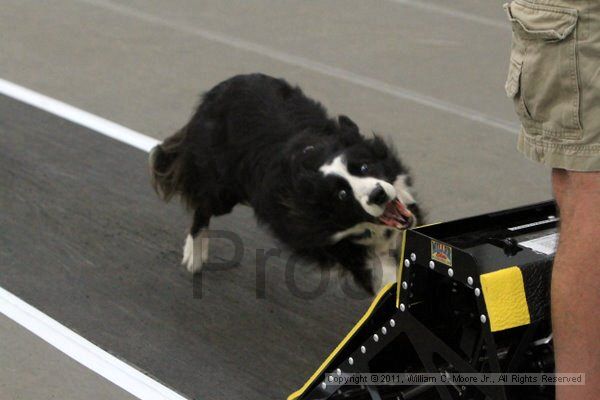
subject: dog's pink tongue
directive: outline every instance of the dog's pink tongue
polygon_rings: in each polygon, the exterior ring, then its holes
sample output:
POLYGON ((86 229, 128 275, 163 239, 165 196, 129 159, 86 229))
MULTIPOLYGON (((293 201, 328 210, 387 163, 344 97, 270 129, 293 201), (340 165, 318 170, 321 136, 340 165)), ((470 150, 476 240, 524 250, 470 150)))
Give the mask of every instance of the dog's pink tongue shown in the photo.
POLYGON ((404 229, 408 227, 411 223, 413 215, 408 209, 399 199, 395 199, 395 200, 388 203, 385 210, 383 214, 379 219, 383 224, 390 226, 400 229, 404 229))
POLYGON ((410 219, 414 217, 414 216, 411 211, 407 208, 405 204, 403 203, 398 199, 397 199, 392 202, 396 207, 398 211, 401 215, 407 219, 410 219))

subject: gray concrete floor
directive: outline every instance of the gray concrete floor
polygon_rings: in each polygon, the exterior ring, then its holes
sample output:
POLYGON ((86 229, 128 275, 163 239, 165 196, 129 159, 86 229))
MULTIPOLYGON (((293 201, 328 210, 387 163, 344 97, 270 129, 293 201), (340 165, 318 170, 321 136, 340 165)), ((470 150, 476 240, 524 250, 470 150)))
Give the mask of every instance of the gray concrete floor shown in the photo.
POLYGON ((0 398, 4 400, 29 400, 42 399, 73 400, 86 399, 127 400, 135 398, 80 364, 68 357, 33 334, 18 325, 13 321, 0 314, 0 379, 0 398))
MULTIPOLYGON (((524 159, 515 149, 517 121, 503 88, 511 35, 499 1, 459 0, 454 1, 378 0, 285 1, 271 0, 246 1, 140 0, 121 1, 87 0, 41 2, 30 0, 3 0, 0 15, 0 77, 27 87, 160 139, 165 137, 185 122, 200 93, 233 74, 258 71, 283 77, 302 86, 307 94, 322 101, 332 114, 345 113, 357 121, 364 132, 376 131, 393 138, 403 159, 412 167, 421 202, 432 220, 452 219, 550 198, 549 171, 524 159)), ((31 353, 14 364, 20 379, 42 387, 56 387, 52 374, 43 374, 39 366, 46 356, 41 353, 31 353)), ((17 399, 24 385, 12 377, 4 362, 0 372, 0 389, 17 399)), ((15 340, 13 361, 19 353, 18 339, 27 337, 5 322, 0 324, 0 336, 15 340)), ((62 398, 109 398, 80 391, 80 396, 56 395, 62 398)), ((51 398, 41 389, 38 395, 28 392, 25 399, 51 398)), ((93 379, 81 371, 81 379, 93 379)))

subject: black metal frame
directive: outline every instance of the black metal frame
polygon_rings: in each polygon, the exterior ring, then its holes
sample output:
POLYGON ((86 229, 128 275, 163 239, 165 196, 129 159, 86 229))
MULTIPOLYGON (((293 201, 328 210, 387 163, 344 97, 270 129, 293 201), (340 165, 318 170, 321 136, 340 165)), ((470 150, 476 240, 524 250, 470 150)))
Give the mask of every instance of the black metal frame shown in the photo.
MULTIPOLYGON (((516 245, 506 238, 515 233, 505 228, 514 225, 527 225, 532 222, 532 227, 522 229, 518 234, 543 229, 556 229, 557 222, 548 218, 555 213, 554 203, 546 202, 503 212, 418 229, 406 232, 400 281, 383 294, 368 317, 301 396, 302 399, 417 399, 486 399, 497 400, 520 399, 550 399, 554 397, 554 387, 508 386, 465 386, 457 384, 431 386, 425 383, 408 386, 369 386, 341 387, 324 381, 325 373, 414 372, 432 373, 525 372, 553 372, 553 353, 551 339, 549 315, 544 305, 539 312, 532 312, 532 323, 497 332, 491 331, 479 278, 484 273, 505 268, 516 264, 538 275, 549 275, 553 258, 518 249, 519 254, 502 249, 503 243, 509 246, 516 245), (431 265, 431 239, 452 245, 452 267, 436 262, 431 265), (493 240, 485 239, 486 234, 493 236, 493 240), (460 248, 451 243, 461 243, 464 247, 460 248)), ((537 284, 548 285, 548 279, 537 284)), ((536 295, 547 296, 546 292, 536 295)))

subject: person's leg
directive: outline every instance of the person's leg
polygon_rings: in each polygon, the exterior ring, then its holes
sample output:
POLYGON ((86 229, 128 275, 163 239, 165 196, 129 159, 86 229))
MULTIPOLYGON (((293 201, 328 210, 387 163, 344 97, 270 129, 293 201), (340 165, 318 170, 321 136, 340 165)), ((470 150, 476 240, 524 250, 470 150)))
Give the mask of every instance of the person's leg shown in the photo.
POLYGON ((554 343, 556 364, 556 372, 565 373, 585 372, 586 376, 586 386, 556 386, 556 400, 576 399, 581 400, 598 400, 600 391, 600 172, 576 172, 559 169, 554 169, 552 174, 553 190, 560 212, 561 223, 559 244, 553 267, 551 295, 554 343))

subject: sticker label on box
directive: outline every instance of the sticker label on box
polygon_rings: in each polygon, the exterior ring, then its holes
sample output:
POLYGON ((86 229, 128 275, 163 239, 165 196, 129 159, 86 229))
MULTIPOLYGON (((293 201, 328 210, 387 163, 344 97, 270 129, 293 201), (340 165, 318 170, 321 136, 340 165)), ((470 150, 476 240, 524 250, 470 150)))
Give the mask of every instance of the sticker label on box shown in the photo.
POLYGON ((432 240, 431 243, 431 259, 442 263, 449 266, 452 266, 452 247, 446 244, 442 243, 432 240))

